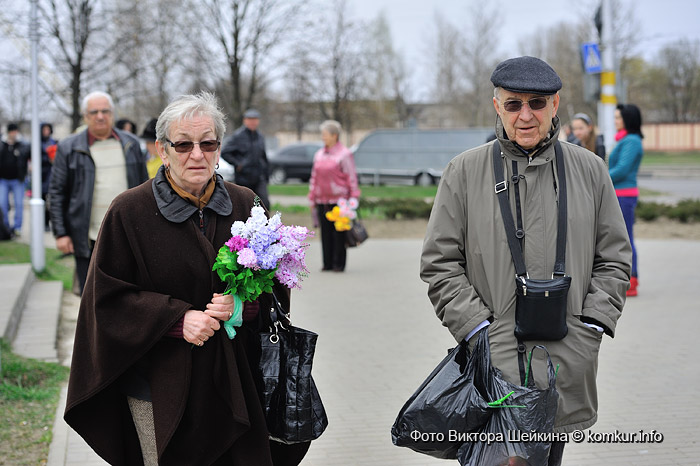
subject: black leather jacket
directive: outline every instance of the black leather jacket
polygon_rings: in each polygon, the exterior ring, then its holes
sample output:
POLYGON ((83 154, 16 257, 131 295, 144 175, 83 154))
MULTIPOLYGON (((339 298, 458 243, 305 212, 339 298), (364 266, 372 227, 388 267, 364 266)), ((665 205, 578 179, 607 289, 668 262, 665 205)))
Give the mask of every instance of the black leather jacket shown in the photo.
MULTIPOLYGON (((73 242, 76 257, 90 257, 90 252, 88 236, 95 178, 95 166, 89 150, 87 130, 62 140, 58 145, 49 187, 49 210, 54 237, 70 236, 73 242)), ((127 183, 129 188, 137 186, 148 179, 145 159, 141 151, 139 141, 133 136, 123 131, 115 129, 123 149, 126 163, 127 183)))
POLYGON ((257 187, 257 184, 262 180, 266 181, 269 179, 268 170, 268 163, 265 148, 264 136, 258 131, 252 131, 244 126, 240 126, 229 139, 224 142, 221 153, 221 157, 227 162, 235 167, 235 183, 252 189, 257 187))
POLYGON ((14 145, 10 145, 6 142, 0 141, 0 178, 18 180, 22 181, 26 178, 28 169, 28 162, 30 158, 30 144, 17 140, 14 145))

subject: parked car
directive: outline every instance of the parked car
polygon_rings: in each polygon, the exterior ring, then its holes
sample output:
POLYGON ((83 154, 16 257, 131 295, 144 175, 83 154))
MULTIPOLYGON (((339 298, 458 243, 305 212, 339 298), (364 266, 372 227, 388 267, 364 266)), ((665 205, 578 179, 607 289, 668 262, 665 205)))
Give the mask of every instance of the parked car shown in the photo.
POLYGON ((314 154, 324 145, 320 142, 304 142, 287 145, 275 152, 268 153, 268 157, 270 176, 270 183, 277 184, 285 183, 288 178, 297 178, 304 182, 308 182, 310 178, 314 154))
POLYGON ((423 130, 415 129, 379 130, 369 133, 357 146, 353 152, 360 182, 378 184, 390 182, 408 183, 425 186, 438 183, 444 168, 452 158, 464 151, 484 143, 489 135, 493 133, 492 128, 470 128, 468 129, 423 130))
POLYGON ((235 182, 235 169, 232 165, 227 162, 222 158, 219 159, 218 167, 216 170, 222 177, 226 181, 235 182))

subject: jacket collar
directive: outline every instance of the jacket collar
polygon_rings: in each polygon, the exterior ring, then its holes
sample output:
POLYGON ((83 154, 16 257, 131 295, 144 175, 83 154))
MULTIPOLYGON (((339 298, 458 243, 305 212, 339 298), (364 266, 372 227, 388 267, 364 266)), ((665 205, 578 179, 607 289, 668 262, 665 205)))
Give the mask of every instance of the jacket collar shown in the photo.
MULTIPOLYGON (((165 167, 161 165, 152 183, 152 188, 158 208, 160 212, 166 220, 176 223, 182 223, 194 215, 199 210, 195 206, 185 200, 176 193, 169 184, 165 175, 165 167)), ((209 209, 222 216, 227 216, 231 214, 232 210, 232 202, 221 176, 217 174, 215 190, 206 206, 203 210, 209 209)))
POLYGON ((545 163, 554 157, 539 157, 542 153, 553 151, 553 143, 558 140, 561 125, 559 117, 555 116, 552 120, 552 126, 548 134, 542 142, 535 148, 528 152, 514 142, 509 140, 504 130, 503 124, 498 114, 496 117, 496 133, 503 153, 511 160, 522 161, 530 157, 530 165, 537 165, 545 163))

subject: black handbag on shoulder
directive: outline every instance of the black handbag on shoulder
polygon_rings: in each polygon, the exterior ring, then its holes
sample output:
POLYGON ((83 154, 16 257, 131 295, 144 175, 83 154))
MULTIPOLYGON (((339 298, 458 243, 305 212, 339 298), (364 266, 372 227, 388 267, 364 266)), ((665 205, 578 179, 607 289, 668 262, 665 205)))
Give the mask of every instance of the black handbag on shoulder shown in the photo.
POLYGON ((280 304, 273 292, 270 313, 271 324, 268 332, 260 332, 259 337, 261 354, 258 365, 259 372, 262 376, 262 392, 260 396, 269 433, 272 440, 288 444, 308 442, 317 438, 323 433, 328 424, 326 413, 319 394, 311 374, 312 365, 318 334, 292 325, 288 316, 284 313, 280 304))

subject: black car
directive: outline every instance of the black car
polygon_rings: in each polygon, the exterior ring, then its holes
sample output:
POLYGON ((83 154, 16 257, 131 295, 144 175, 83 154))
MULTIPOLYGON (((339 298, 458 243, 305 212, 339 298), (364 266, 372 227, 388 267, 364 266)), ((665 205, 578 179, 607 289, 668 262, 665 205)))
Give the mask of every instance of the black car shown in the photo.
POLYGON ((304 183, 310 179, 314 154, 324 145, 320 142, 298 143, 288 145, 280 149, 274 153, 268 155, 269 168, 270 172, 270 182, 274 184, 279 184, 283 183, 289 178, 300 178, 304 183))

